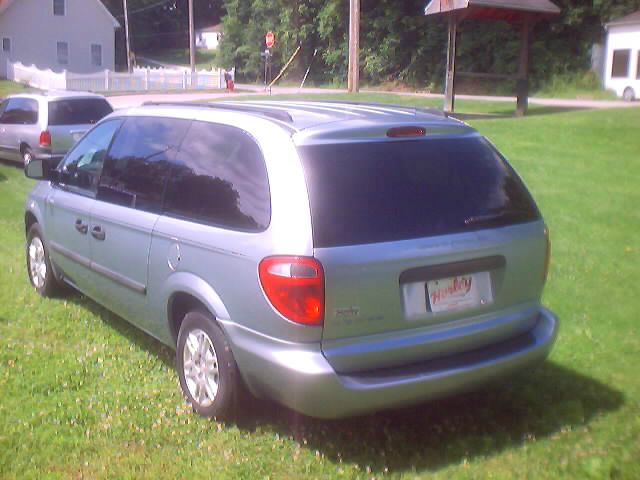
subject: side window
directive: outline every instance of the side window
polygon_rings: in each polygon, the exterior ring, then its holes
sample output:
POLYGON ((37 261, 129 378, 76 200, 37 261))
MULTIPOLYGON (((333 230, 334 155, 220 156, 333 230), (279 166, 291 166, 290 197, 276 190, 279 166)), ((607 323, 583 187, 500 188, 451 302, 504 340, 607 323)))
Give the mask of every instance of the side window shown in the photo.
POLYGON ((269 183, 263 156, 256 142, 247 134, 241 130, 233 127, 201 122, 193 122, 176 157, 168 187, 165 203, 165 210, 167 214, 208 224, 244 231, 262 231, 268 227, 271 213, 269 183))
POLYGON ((97 126, 75 145, 73 149, 68 153, 63 162, 59 167, 59 183, 66 186, 82 190, 92 195, 96 192, 98 180, 103 169, 103 164, 110 144, 115 133, 122 123, 122 119, 113 119, 105 122, 97 126))
POLYGON ((64 16, 65 14, 65 0, 53 0, 53 12, 54 16, 64 16))
POLYGON ((614 78, 626 78, 629 74, 629 70, 630 56, 631 50, 627 49, 622 50, 613 50, 612 68, 611 77, 614 78))
POLYGON ((136 117, 127 119, 114 141, 107 158, 98 189, 97 199, 104 201, 151 212, 160 212, 162 207, 162 199, 167 178, 171 167, 170 162, 179 146, 191 121, 167 118, 136 117))
POLYGON ((3 37, 5 38, 2 38, 2 51, 6 53, 10 53, 11 51, 11 39, 7 37, 3 37))
POLYGON ((8 100, 1 118, 0 123, 4 124, 25 125, 29 125, 36 124, 38 120, 38 103, 36 100, 27 98, 13 98, 8 100))
POLYGON ((91 58, 92 66, 101 67, 102 65, 102 46, 99 44, 92 44, 91 47, 91 58))
POLYGON ((68 65, 69 61, 69 43, 62 41, 58 41, 56 45, 57 61, 59 65, 68 65))

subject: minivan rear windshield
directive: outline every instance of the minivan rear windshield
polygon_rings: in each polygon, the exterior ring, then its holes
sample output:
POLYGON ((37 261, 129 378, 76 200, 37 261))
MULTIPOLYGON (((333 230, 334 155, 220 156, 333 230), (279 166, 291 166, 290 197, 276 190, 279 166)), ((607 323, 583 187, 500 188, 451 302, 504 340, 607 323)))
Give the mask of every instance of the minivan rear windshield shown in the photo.
POLYGON ((112 112, 113 110, 106 100, 99 98, 78 98, 74 99, 57 100, 50 102, 48 108, 49 122, 49 126, 79 125, 82 124, 93 124, 112 112))
POLYGON ((303 163, 310 199, 314 246, 319 248, 393 241, 450 234, 527 222, 540 218, 537 208, 526 188, 510 166, 488 141, 478 135, 454 138, 449 137, 415 140, 313 145, 297 147, 303 163))

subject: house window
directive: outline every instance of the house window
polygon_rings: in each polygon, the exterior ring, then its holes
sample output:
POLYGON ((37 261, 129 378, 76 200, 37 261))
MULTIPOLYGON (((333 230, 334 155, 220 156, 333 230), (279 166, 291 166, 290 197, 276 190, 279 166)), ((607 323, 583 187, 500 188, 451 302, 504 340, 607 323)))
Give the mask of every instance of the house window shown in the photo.
POLYGON ((624 78, 628 77, 629 73, 629 69, 630 57, 631 50, 627 49, 622 50, 614 50, 613 53, 612 69, 611 76, 613 78, 624 78))
POLYGON ((91 47, 91 58, 92 66, 101 67, 102 65, 102 46, 98 44, 92 44, 91 47))
POLYGON ((6 53, 10 53, 11 51, 11 40, 12 39, 4 37, 6 38, 2 38, 2 51, 6 53))
POLYGON ((65 0, 53 0, 53 14, 56 16, 64 16, 65 14, 65 0))
POLYGON ((57 44, 57 61, 59 65, 69 65, 69 46, 67 42, 62 42, 58 41, 57 44))

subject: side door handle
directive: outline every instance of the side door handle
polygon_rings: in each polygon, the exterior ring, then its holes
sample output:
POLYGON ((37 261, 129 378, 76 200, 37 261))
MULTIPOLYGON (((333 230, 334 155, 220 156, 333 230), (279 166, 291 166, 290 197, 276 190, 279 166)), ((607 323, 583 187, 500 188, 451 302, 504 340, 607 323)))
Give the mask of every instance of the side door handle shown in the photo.
POLYGON ((106 233, 102 228, 101 226, 97 225, 93 227, 91 231, 91 235, 96 239, 102 241, 104 241, 106 237, 106 233))
POLYGON ((77 219, 75 223, 75 226, 76 230, 82 234, 87 234, 88 230, 88 224, 84 223, 81 219, 77 219))

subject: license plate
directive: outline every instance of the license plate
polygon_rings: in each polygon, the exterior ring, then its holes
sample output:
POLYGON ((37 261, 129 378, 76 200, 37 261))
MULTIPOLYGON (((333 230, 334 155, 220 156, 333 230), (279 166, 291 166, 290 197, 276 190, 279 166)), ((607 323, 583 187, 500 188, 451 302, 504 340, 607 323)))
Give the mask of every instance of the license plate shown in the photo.
POLYGON ((426 289, 427 301, 430 307, 431 311, 435 313, 459 310, 471 308, 491 302, 490 291, 487 287, 490 281, 489 272, 481 272, 472 274, 462 275, 430 281, 427 282, 426 289))

